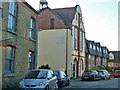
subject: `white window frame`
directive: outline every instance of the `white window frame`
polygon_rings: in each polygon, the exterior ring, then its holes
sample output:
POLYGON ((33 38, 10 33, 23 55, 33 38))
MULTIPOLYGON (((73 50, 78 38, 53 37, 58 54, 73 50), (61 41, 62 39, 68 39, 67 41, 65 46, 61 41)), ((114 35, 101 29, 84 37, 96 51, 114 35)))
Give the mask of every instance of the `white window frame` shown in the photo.
POLYGON ((13 2, 12 0, 9 2, 9 8, 8 21, 8 28, 14 31, 16 31, 16 22, 17 8, 17 2, 13 2))
POLYGON ((13 73, 14 66, 15 52, 15 48, 11 46, 7 46, 6 49, 6 59, 5 68, 5 72, 8 73, 13 73), (10 50, 10 54, 9 51, 7 51, 8 50, 10 50), (10 56, 9 57, 9 55, 10 55, 10 56), (8 62, 9 62, 9 63, 8 64, 8 62))
POLYGON ((80 33, 80 50, 83 50, 83 34, 81 30, 80 33))
POLYGON ((35 39, 35 19, 32 17, 31 16, 30 23, 30 38, 35 39))
POLYGON ((78 32, 76 28, 75 31, 75 49, 78 49, 78 32))

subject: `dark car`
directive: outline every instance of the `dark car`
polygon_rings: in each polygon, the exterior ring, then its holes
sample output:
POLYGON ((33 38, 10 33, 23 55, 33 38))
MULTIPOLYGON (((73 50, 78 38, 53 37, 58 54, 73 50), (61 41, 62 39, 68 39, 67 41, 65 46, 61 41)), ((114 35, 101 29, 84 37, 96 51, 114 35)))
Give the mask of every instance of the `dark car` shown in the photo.
POLYGON ((114 73, 114 78, 119 77, 120 77, 120 70, 116 70, 114 73))
POLYGON ((68 75, 67 75, 62 71, 53 71, 54 73, 57 77, 58 83, 58 87, 62 88, 64 84, 65 85, 69 85, 69 79, 68 75))
POLYGON ((91 80, 102 79, 101 74, 100 76, 96 70, 92 70, 90 71, 85 71, 82 75, 82 80, 91 80))
POLYGON ((106 70, 98 70, 98 73, 101 75, 102 79, 106 80, 104 79, 110 79, 111 78, 110 73, 106 70))

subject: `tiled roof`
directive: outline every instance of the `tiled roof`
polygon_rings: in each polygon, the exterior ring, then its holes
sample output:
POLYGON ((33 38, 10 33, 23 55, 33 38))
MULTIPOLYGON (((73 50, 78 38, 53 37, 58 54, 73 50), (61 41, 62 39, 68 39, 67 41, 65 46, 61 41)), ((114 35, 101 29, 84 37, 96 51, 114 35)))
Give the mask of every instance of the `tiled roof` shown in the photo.
POLYGON ((76 7, 72 7, 68 8, 64 8, 52 9, 54 12, 62 18, 66 26, 69 27, 72 25, 72 21, 73 21, 76 10, 76 7))

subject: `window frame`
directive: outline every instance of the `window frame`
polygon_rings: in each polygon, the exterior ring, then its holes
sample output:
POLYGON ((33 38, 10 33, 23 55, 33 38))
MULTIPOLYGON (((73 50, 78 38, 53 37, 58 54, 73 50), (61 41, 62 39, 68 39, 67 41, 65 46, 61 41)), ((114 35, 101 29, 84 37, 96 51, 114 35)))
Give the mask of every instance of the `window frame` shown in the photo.
POLYGON ((7 46, 6 49, 6 56, 5 69, 5 73, 14 73, 14 66, 15 54, 15 47, 11 46, 7 46), (6 57, 8 56, 8 52, 7 49, 8 47, 11 48, 11 58, 6 57), (7 62, 9 59, 10 63, 8 64, 10 64, 7 68, 6 66, 8 65, 7 62), (9 71, 8 69, 9 67, 9 71))
POLYGON ((8 29, 13 30, 15 33, 16 29, 16 25, 17 11, 17 2, 10 1, 9 4, 9 8, 8 21, 8 29), (14 6, 14 7, 13 8, 13 6, 14 6))
POLYGON ((55 22, 54 18, 51 18, 50 21, 50 29, 54 29, 54 20, 55 22))
POLYGON ((29 51, 29 70, 33 70, 34 65, 33 65, 34 64, 34 52, 33 51, 29 51), (30 56, 32 56, 30 57, 30 56), (30 54, 31 54, 31 55, 30 54))
POLYGON ((79 30, 75 29, 75 48, 77 51, 78 47, 78 31, 79 30))
POLYGON ((83 33, 84 32, 80 31, 80 49, 82 52, 83 48, 83 33))
POLYGON ((30 32, 29 36, 31 39, 35 39, 35 19, 32 17, 31 16, 30 23, 30 32))

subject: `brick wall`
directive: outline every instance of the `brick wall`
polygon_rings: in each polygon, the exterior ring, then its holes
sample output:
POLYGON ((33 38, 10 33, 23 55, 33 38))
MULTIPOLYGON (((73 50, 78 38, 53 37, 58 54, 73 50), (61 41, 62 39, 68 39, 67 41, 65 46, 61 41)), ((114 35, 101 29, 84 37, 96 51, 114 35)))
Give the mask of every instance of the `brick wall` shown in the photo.
POLYGON ((40 12, 40 15, 38 21, 39 19, 38 24, 38 28, 41 29, 45 30, 46 29, 50 29, 50 22, 51 18, 54 18, 54 28, 57 29, 64 29, 65 27, 65 25, 62 19, 60 18, 55 14, 53 13, 55 12, 53 12, 48 8, 40 12))
POLYGON ((30 10, 29 9, 24 7, 24 4, 20 3, 18 3, 17 10, 17 21, 16 32, 14 32, 14 33, 8 30, 8 16, 9 4, 9 3, 7 2, 3 3, 3 5, 4 10, 3 13, 3 24, 2 22, 3 29, 2 33, 3 37, 1 38, 9 37, 13 37, 12 39, 5 42, 3 43, 7 43, 7 42, 11 43, 11 46, 15 46, 15 48, 16 46, 15 51, 14 70, 13 68, 14 72, 15 73, 6 74, 5 72, 5 68, 6 52, 6 46, 1 46, 3 47, 2 50, 2 68, 3 74, 2 72, 3 77, 2 78, 3 82, 2 84, 3 88, 10 87, 10 88, 15 87, 16 87, 20 84, 19 83, 28 72, 29 70, 29 59, 28 57, 29 53, 29 49, 35 50, 35 40, 31 40, 29 37, 30 27, 30 20, 31 16, 36 17, 35 13, 30 12, 30 10))

